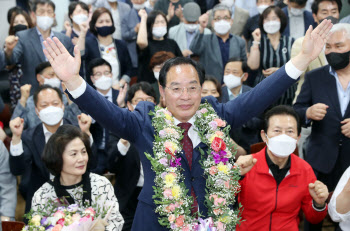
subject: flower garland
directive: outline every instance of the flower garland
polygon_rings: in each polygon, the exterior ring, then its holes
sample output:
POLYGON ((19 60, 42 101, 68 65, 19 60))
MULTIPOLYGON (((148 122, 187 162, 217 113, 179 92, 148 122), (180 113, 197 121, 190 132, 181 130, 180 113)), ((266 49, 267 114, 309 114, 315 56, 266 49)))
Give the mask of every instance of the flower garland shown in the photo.
POLYGON ((153 149, 154 157, 145 152, 147 158, 151 161, 153 171, 156 173, 154 190, 155 194, 153 197, 157 206, 156 211, 160 215, 159 222, 162 225, 176 231, 197 230, 215 230, 219 231, 228 230, 234 230, 240 220, 239 209, 233 211, 233 206, 235 202, 235 197, 240 190, 239 179, 239 168, 234 165, 234 156, 236 151, 232 152, 233 144, 228 134, 230 126, 226 126, 226 122, 220 119, 210 104, 206 102, 200 105, 199 109, 195 115, 195 120, 194 124, 202 142, 209 146, 206 153, 200 149, 201 155, 201 162, 206 179, 206 187, 205 204, 208 209, 208 218, 204 220, 191 215, 191 206, 193 202, 192 196, 187 196, 188 190, 185 185, 179 154, 182 150, 181 141, 183 137, 181 128, 175 125, 173 116, 168 110, 156 106, 155 111, 148 113, 153 116, 152 123, 155 130, 155 139, 153 143, 153 149))

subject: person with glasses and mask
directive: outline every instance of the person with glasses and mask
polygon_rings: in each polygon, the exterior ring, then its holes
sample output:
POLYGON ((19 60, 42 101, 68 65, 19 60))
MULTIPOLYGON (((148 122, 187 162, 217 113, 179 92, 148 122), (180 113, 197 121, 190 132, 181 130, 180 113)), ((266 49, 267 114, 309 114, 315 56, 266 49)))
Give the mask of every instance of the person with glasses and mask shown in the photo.
POLYGON ((19 81, 21 86, 25 84, 32 84, 31 95, 39 86, 35 76, 35 67, 39 64, 46 61, 43 51, 44 47, 42 42, 49 37, 51 38, 55 37, 59 38, 70 53, 72 54, 73 50, 73 45, 69 37, 61 33, 51 30, 55 19, 55 4, 50 0, 34 0, 31 16, 36 23, 36 27, 16 33, 16 35, 11 35, 6 38, 5 43, 5 53, 8 64, 20 64, 23 72, 23 77, 19 81))
POLYGON ((236 227, 237 231, 283 230, 294 231, 299 231, 299 212, 302 210, 307 220, 313 223, 317 223, 323 220, 327 214, 327 206, 326 201, 329 194, 326 185, 317 179, 310 165, 305 161, 294 154, 300 133, 300 126, 298 114, 290 106, 280 105, 273 108, 266 113, 264 117, 264 124, 260 134, 263 141, 266 143, 266 147, 257 153, 250 155, 239 157, 236 163, 240 167, 241 175, 244 176, 240 181, 241 191, 238 195, 238 200, 243 206, 242 219, 246 220, 236 227))
POLYGON ((306 32, 310 25, 314 27, 318 26, 317 25, 314 20, 312 16, 311 12, 305 10, 305 5, 306 7, 307 0, 287 0, 287 6, 282 9, 282 10, 285 14, 287 17, 287 24, 285 29, 283 33, 283 35, 293 37, 291 38, 297 39, 305 35, 306 32))
POLYGON ((245 61, 247 59, 245 41, 241 38, 235 35, 230 34, 230 29, 232 25, 233 21, 231 17, 232 13, 230 8, 223 4, 219 4, 214 7, 212 11, 213 19, 212 23, 215 33, 211 34, 204 34, 204 30, 207 26, 208 22, 208 14, 203 14, 199 19, 200 24, 199 31, 194 38, 190 46, 190 50, 194 53, 200 55, 200 62, 204 67, 206 74, 212 75, 216 77, 221 84, 223 80, 222 78, 224 74, 224 65, 227 63, 228 59, 233 57, 240 58, 245 61))
MULTIPOLYGON (((192 201, 186 208, 191 211, 194 217, 198 208, 203 218, 208 218, 208 204, 204 204, 206 193, 206 177, 203 177, 204 169, 201 164, 200 152, 199 147, 206 153, 209 149, 204 137, 200 135, 195 125, 197 120, 195 116, 202 103, 208 102, 214 110, 216 114, 232 127, 241 126, 246 121, 262 112, 296 81, 298 77, 311 61, 317 57, 324 46, 325 39, 332 26, 329 20, 325 20, 315 29, 309 29, 303 44, 303 51, 284 66, 249 92, 225 104, 219 103, 212 95, 201 99, 201 86, 204 81, 204 73, 198 64, 189 58, 179 57, 168 60, 161 69, 159 90, 165 101, 172 126, 181 127, 182 135, 177 140, 183 146, 183 150, 179 151, 181 167, 184 180, 186 194, 181 194, 192 201)), ((143 188, 138 198, 139 200, 132 227, 133 230, 147 230, 158 231, 166 229, 160 219, 168 219, 155 212, 156 204, 154 196, 156 190, 162 190, 155 186, 156 173, 152 169, 152 164, 145 153, 149 153, 151 157, 155 156, 153 149, 156 141, 158 124, 150 112, 159 112, 151 102, 140 102, 133 112, 118 107, 110 103, 90 86, 79 76, 80 60, 80 50, 75 49, 75 57, 70 56, 58 39, 48 39, 45 43, 47 48, 45 52, 60 79, 65 83, 72 100, 95 119, 120 137, 136 145, 142 164, 145 179, 143 188)), ((164 114, 160 114, 162 122, 166 123, 164 114)), ((183 224, 180 219, 179 224, 183 224)))
MULTIPOLYGON (((342 175, 350 165, 350 112, 349 108, 350 90, 349 79, 350 67, 350 24, 339 23, 334 25, 327 40, 324 50, 328 64, 324 66, 311 71, 306 74, 304 83, 294 105, 295 109, 298 113, 304 126, 307 127, 311 126, 311 133, 306 141, 305 160, 312 166, 317 178, 326 184, 330 192, 334 191, 337 184, 342 175)), ((322 224, 318 224, 317 227, 308 228, 305 230, 321 230, 322 224)))
MULTIPOLYGON (((138 197, 143 187, 145 179, 144 178, 144 174, 138 151, 136 146, 128 141, 111 132, 109 135, 107 150, 109 161, 108 160, 109 171, 116 174, 116 180, 114 186, 116 196, 119 202, 119 208, 125 222, 123 227, 123 231, 130 231, 131 229, 138 202, 138 197)), ((123 99, 127 97, 127 106, 129 111, 133 112, 142 101, 149 102, 155 104, 155 100, 156 94, 152 86, 146 82, 140 82, 132 85, 125 95, 122 91, 120 95, 123 95, 123 99)))

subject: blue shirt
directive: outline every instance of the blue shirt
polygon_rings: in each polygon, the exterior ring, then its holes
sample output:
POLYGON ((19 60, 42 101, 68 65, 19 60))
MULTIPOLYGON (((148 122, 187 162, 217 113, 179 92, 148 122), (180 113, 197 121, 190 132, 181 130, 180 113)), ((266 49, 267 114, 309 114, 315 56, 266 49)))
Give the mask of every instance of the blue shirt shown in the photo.
MULTIPOLYGON (((40 40, 42 47, 43 50, 46 49, 43 43, 44 41, 44 39, 42 35, 38 29, 36 26, 36 28, 37 32, 40 39, 40 40)), ((52 40, 54 36, 54 34, 52 30, 51 28, 50 36, 49 36, 52 40)), ((45 60, 48 61, 48 60, 45 55, 45 60)))
POLYGON ((333 69, 331 66, 328 72, 335 77, 336 81, 337 92, 342 115, 343 117, 345 113, 349 103, 350 97, 350 83, 348 83, 348 85, 344 91, 344 89, 341 84, 339 78, 337 74, 333 69))
POLYGON ((195 31, 191 33, 186 30, 187 47, 188 50, 190 46, 193 39, 197 33, 198 30, 195 31))
POLYGON ((236 96, 233 94, 229 88, 227 88, 229 99, 230 101, 235 99, 240 95, 242 94, 242 90, 243 88, 241 84, 241 88, 239 94, 236 96))
POLYGON ((225 43, 219 36, 217 36, 218 38, 221 54, 222 59, 223 67, 224 68, 229 58, 230 43, 230 39, 233 37, 230 33, 228 38, 225 43))

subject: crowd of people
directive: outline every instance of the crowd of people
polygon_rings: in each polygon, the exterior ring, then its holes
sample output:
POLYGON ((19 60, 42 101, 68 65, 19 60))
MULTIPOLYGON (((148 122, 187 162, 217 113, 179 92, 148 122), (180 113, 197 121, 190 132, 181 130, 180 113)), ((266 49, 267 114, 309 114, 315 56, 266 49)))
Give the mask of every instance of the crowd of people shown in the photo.
MULTIPOLYGON (((88 202, 111 208, 105 230, 174 230, 175 223, 166 227, 161 224, 154 199, 157 177, 146 153, 155 155, 153 146, 157 144, 157 126, 152 119, 152 112, 164 108, 173 116, 165 121, 183 129, 181 163, 184 187, 187 195, 193 199, 192 214, 200 213, 204 219, 212 215, 206 202, 208 182, 202 164, 202 149, 207 150, 195 119, 201 104, 207 101, 230 129, 228 133, 236 164, 240 169, 240 191, 236 197, 237 204, 242 204, 241 221, 235 230, 299 230, 300 218, 304 219, 303 231, 322 230, 323 221, 329 213, 335 231, 350 230, 350 83, 350 16, 339 19, 343 4, 341 0, 93 0, 70 1, 62 28, 57 28, 56 13, 58 6, 51 0, 28 0, 8 10, 9 31, 4 46, 0 51, 0 70, 8 75, 9 87, 7 96, 0 97, 0 114, 8 106, 12 119, 0 122, 0 221, 14 221, 18 194, 25 200, 25 213, 38 210, 51 200, 65 196, 70 204, 88 202)), ((220 221, 216 230, 225 230, 225 222, 220 221)), ((176 226, 182 230, 194 230, 193 228, 176 226)))

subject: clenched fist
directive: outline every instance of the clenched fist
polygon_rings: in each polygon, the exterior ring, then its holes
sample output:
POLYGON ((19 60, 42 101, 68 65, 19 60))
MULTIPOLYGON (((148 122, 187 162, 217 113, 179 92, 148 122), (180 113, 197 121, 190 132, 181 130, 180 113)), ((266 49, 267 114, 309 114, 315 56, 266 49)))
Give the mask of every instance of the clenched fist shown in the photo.
POLYGON ((322 207, 324 206, 329 194, 327 186, 321 182, 317 180, 313 183, 310 183, 309 186, 309 191, 311 196, 316 204, 317 207, 322 207))
POLYGON ((306 112, 307 119, 311 119, 314 120, 319 121, 323 119, 327 112, 327 110, 329 106, 325 104, 321 103, 317 103, 308 108, 306 112))
POLYGON ((254 156, 250 155, 244 155, 246 156, 241 156, 237 159, 236 164, 240 167, 240 171, 241 175, 245 175, 247 173, 253 168, 257 161, 258 160, 252 157, 254 156))
POLYGON ((26 103, 28 98, 29 98, 30 94, 31 86, 30 84, 26 84, 22 86, 21 85, 20 90, 21 94, 20 103, 23 107, 26 107, 26 103))
POLYGON ((91 135, 90 130, 89 131, 92 121, 91 117, 87 115, 84 113, 83 113, 77 116, 78 120, 78 123, 80 128, 82 132, 84 132, 90 136, 91 135))
POLYGON ((14 118, 16 119, 11 120, 9 126, 13 135, 12 138, 12 144, 15 145, 19 143, 21 139, 21 136, 23 132, 24 124, 24 119, 23 119, 19 117, 14 118))

